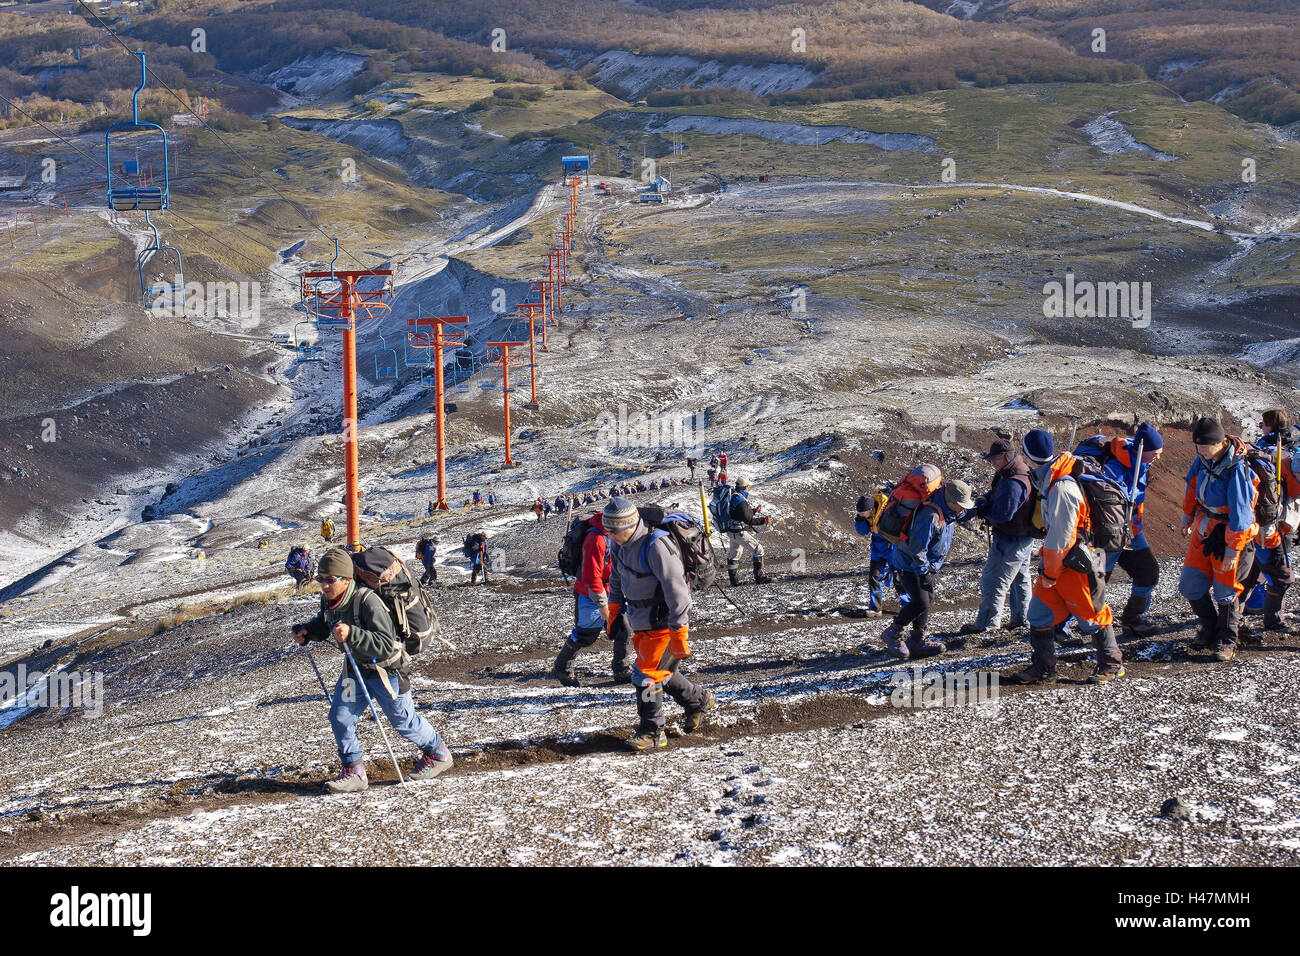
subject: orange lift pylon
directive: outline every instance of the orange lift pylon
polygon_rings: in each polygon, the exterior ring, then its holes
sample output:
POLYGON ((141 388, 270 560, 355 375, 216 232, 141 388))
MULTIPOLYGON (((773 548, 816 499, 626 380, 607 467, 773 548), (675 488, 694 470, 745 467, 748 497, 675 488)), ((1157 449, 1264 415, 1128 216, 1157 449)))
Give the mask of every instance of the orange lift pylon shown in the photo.
MULTIPOLYGON (((525 345, 523 341, 500 341, 485 343, 488 350, 497 349, 500 354, 494 365, 502 369, 504 402, 504 425, 505 451, 504 466, 509 467, 514 467, 518 465, 511 457, 510 400, 509 371, 511 367, 511 360, 509 354, 510 348, 525 345)), ((515 367, 519 367, 517 362, 515 367)))
POLYGON ((557 248, 547 254, 549 280, 552 291, 552 316, 556 315, 562 308, 562 296, 560 278, 560 252, 557 248))
POLYGON ((530 336, 529 343, 530 355, 531 401, 525 406, 536 410, 539 406, 537 395, 537 367, 535 343, 536 339, 536 328, 535 319, 542 307, 542 303, 532 302, 517 303, 516 310, 521 313, 526 312, 530 336))
POLYGON ((433 316, 408 319, 407 326, 432 327, 432 331, 420 331, 408 332, 408 346, 413 349, 433 349, 434 355, 433 367, 435 376, 437 491, 436 510, 450 510, 446 495, 445 461, 444 382, 442 351, 444 346, 461 344, 464 335, 460 332, 444 332, 444 325, 468 323, 468 316, 433 316))
POLYGON ((327 271, 307 271, 300 275, 301 299, 320 329, 338 328, 342 331, 343 375, 343 421, 345 484, 345 503, 347 511, 347 548, 355 552, 360 550, 358 477, 359 473, 355 322, 389 309, 393 291, 392 270, 366 270, 336 271, 332 268, 327 271))

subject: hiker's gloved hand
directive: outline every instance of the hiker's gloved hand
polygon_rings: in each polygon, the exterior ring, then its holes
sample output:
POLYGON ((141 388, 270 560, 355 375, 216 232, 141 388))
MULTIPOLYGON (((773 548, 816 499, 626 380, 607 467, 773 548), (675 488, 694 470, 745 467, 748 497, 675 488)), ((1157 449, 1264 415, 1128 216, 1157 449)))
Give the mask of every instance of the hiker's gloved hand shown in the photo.
POLYGON ((293 640, 301 646, 305 646, 307 642, 307 630, 301 626, 294 626, 292 632, 293 640))
POLYGON ((347 641, 350 631, 350 627, 345 623, 340 622, 335 624, 331 632, 332 636, 340 645, 347 641))

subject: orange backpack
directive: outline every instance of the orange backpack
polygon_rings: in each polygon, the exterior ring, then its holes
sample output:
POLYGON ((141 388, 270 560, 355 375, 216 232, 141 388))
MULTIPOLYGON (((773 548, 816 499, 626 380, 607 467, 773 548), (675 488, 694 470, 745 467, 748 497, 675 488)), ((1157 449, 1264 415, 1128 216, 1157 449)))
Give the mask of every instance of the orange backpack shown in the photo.
POLYGON ((895 545, 906 539, 906 530, 919 507, 930 499, 942 484, 942 474, 937 466, 930 464, 920 464, 894 488, 888 502, 880 513, 875 532, 895 545))

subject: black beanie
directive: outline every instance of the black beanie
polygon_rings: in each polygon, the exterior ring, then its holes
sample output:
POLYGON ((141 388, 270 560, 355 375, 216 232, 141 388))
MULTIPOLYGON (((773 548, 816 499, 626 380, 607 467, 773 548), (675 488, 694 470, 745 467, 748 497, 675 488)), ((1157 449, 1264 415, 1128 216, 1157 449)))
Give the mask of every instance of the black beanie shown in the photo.
POLYGON ((1216 445, 1223 441, 1226 436, 1223 427, 1219 421, 1207 417, 1200 419, 1194 424, 1192 437, 1194 444, 1203 445, 1216 445))

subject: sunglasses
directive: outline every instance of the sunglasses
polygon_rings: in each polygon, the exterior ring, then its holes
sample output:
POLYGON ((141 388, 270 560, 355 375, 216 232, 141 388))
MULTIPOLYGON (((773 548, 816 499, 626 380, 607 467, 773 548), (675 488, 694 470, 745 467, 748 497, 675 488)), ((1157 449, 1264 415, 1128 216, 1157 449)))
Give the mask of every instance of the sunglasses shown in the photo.
POLYGON ((317 576, 315 580, 319 583, 329 585, 327 584, 332 584, 341 579, 333 576, 317 576))

